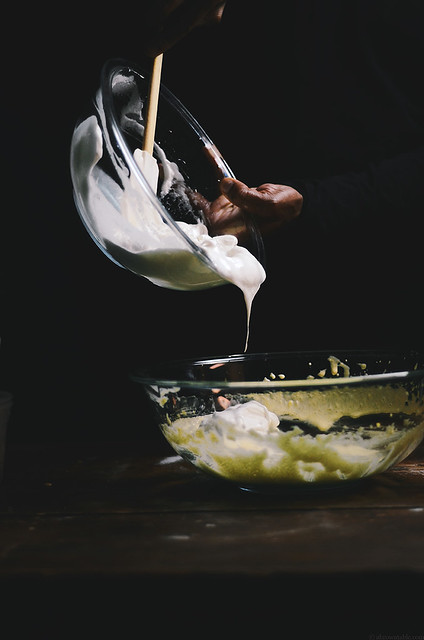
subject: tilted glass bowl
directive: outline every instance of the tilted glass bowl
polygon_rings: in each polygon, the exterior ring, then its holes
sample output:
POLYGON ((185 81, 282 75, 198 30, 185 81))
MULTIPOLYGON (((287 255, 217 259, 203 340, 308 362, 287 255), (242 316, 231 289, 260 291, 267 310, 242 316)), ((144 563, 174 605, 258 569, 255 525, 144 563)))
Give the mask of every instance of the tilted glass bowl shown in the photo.
POLYGON ((424 435, 424 358, 418 354, 380 353, 365 351, 328 352, 320 351, 308 353, 257 353, 153 365, 133 373, 132 379, 141 384, 149 396, 156 420, 166 439, 178 454, 198 468, 232 482, 245 490, 272 491, 287 487, 336 486, 383 472, 406 457, 418 446, 424 435))
MULTIPOLYGON (((178 223, 195 224, 200 221, 206 224, 205 209, 220 196, 219 182, 224 177, 234 177, 233 173, 214 144, 196 120, 173 94, 161 85, 153 155, 160 169, 158 191, 154 193, 145 174, 133 154, 143 148, 144 122, 150 80, 145 73, 126 61, 111 60, 102 69, 100 87, 88 113, 76 126, 71 143, 71 174, 76 207, 89 234, 101 250, 117 264, 162 286, 177 289, 201 289, 220 285, 226 282, 217 271, 205 251, 188 236, 178 223), (152 213, 163 222, 159 233, 150 223, 152 213), (131 209, 131 218, 124 213, 131 209), (167 250, 170 243, 174 251, 167 250)), ((263 241, 251 219, 244 217, 238 244, 246 247, 263 263, 263 241)))

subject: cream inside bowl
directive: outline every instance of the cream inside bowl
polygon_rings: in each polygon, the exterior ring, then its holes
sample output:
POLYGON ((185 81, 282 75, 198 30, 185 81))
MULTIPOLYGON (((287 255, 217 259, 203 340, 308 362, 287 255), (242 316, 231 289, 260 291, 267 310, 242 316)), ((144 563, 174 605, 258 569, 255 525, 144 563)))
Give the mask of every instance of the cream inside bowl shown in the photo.
POLYGON ((358 351, 332 352, 321 351, 309 353, 261 353, 154 365, 134 374, 133 379, 142 385, 150 398, 156 420, 166 439, 183 458, 202 470, 250 490, 271 491, 292 487, 316 487, 342 485, 386 471, 413 451, 424 437, 424 359, 418 354, 410 353, 358 351))

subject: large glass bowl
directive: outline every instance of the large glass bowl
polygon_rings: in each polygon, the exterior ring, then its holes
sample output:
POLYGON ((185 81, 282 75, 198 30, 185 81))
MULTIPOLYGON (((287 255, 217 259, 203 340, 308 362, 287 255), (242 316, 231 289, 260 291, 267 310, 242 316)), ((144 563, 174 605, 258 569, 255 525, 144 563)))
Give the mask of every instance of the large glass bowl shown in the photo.
POLYGON ((158 424, 168 442, 182 457, 200 469, 250 490, 271 491, 289 487, 318 487, 344 484, 383 472, 410 454, 422 440, 424 433, 424 358, 418 354, 378 353, 367 351, 332 352, 322 351, 310 353, 262 353, 159 364, 138 371, 131 377, 147 391, 158 424))
MULTIPOLYGON (((160 93, 153 155, 160 169, 158 189, 153 191, 145 173, 135 159, 134 151, 143 147, 145 113, 149 86, 149 75, 126 61, 112 60, 105 64, 101 74, 101 83, 91 107, 75 128, 71 148, 71 175, 76 206, 85 227, 96 244, 115 263, 164 287, 178 289, 201 289, 225 284, 226 280, 217 272, 207 253, 186 234, 179 223, 195 224, 200 221, 206 224, 205 209, 220 196, 219 183, 223 177, 233 177, 233 173, 214 144, 196 120, 173 94, 162 85, 160 93), (154 212, 163 220, 167 243, 162 253, 163 239, 150 225, 145 211, 154 212), (123 203, 126 207, 130 204, 137 219, 135 227, 125 214, 123 203), (152 251, 146 252, 146 237, 152 251), (167 249, 172 244, 172 253, 167 249)), ((263 262, 263 243, 251 219, 244 217, 238 242, 263 262)))

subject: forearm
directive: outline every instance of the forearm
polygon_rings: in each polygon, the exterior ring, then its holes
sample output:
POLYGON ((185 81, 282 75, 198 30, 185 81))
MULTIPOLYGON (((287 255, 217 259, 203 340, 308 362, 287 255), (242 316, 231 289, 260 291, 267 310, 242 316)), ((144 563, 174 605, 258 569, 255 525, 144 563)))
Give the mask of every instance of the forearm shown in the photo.
POLYGON ((322 235, 333 235, 368 225, 416 225, 421 224, 424 206, 424 146, 413 151, 371 164, 363 171, 334 176, 318 180, 305 180, 292 185, 303 195, 304 200, 301 214, 296 221, 296 226, 305 231, 322 235))

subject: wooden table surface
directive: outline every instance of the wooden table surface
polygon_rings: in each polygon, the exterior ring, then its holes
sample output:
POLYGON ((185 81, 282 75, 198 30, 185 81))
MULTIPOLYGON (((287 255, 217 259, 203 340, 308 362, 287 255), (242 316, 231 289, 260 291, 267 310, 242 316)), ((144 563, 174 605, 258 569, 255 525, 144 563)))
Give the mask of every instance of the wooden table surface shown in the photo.
POLYGON ((125 610, 118 618, 120 627, 134 616, 139 620, 158 619, 157 604, 162 603, 161 628, 168 624, 177 630, 181 619, 196 625, 230 629, 240 634, 242 628, 264 630, 274 619, 284 625, 291 618, 299 631, 295 638, 319 637, 317 629, 329 637, 377 640, 379 636, 400 634, 424 637, 424 473, 424 447, 387 473, 344 489, 284 493, 272 496, 248 493, 201 474, 174 454, 167 444, 136 442, 13 444, 7 447, 5 473, 0 489, 1 534, 0 583, 8 593, 7 608, 16 618, 16 607, 33 604, 32 616, 46 637, 65 638, 63 625, 71 606, 75 624, 84 611, 97 612, 93 619, 111 629, 110 613, 125 610))

